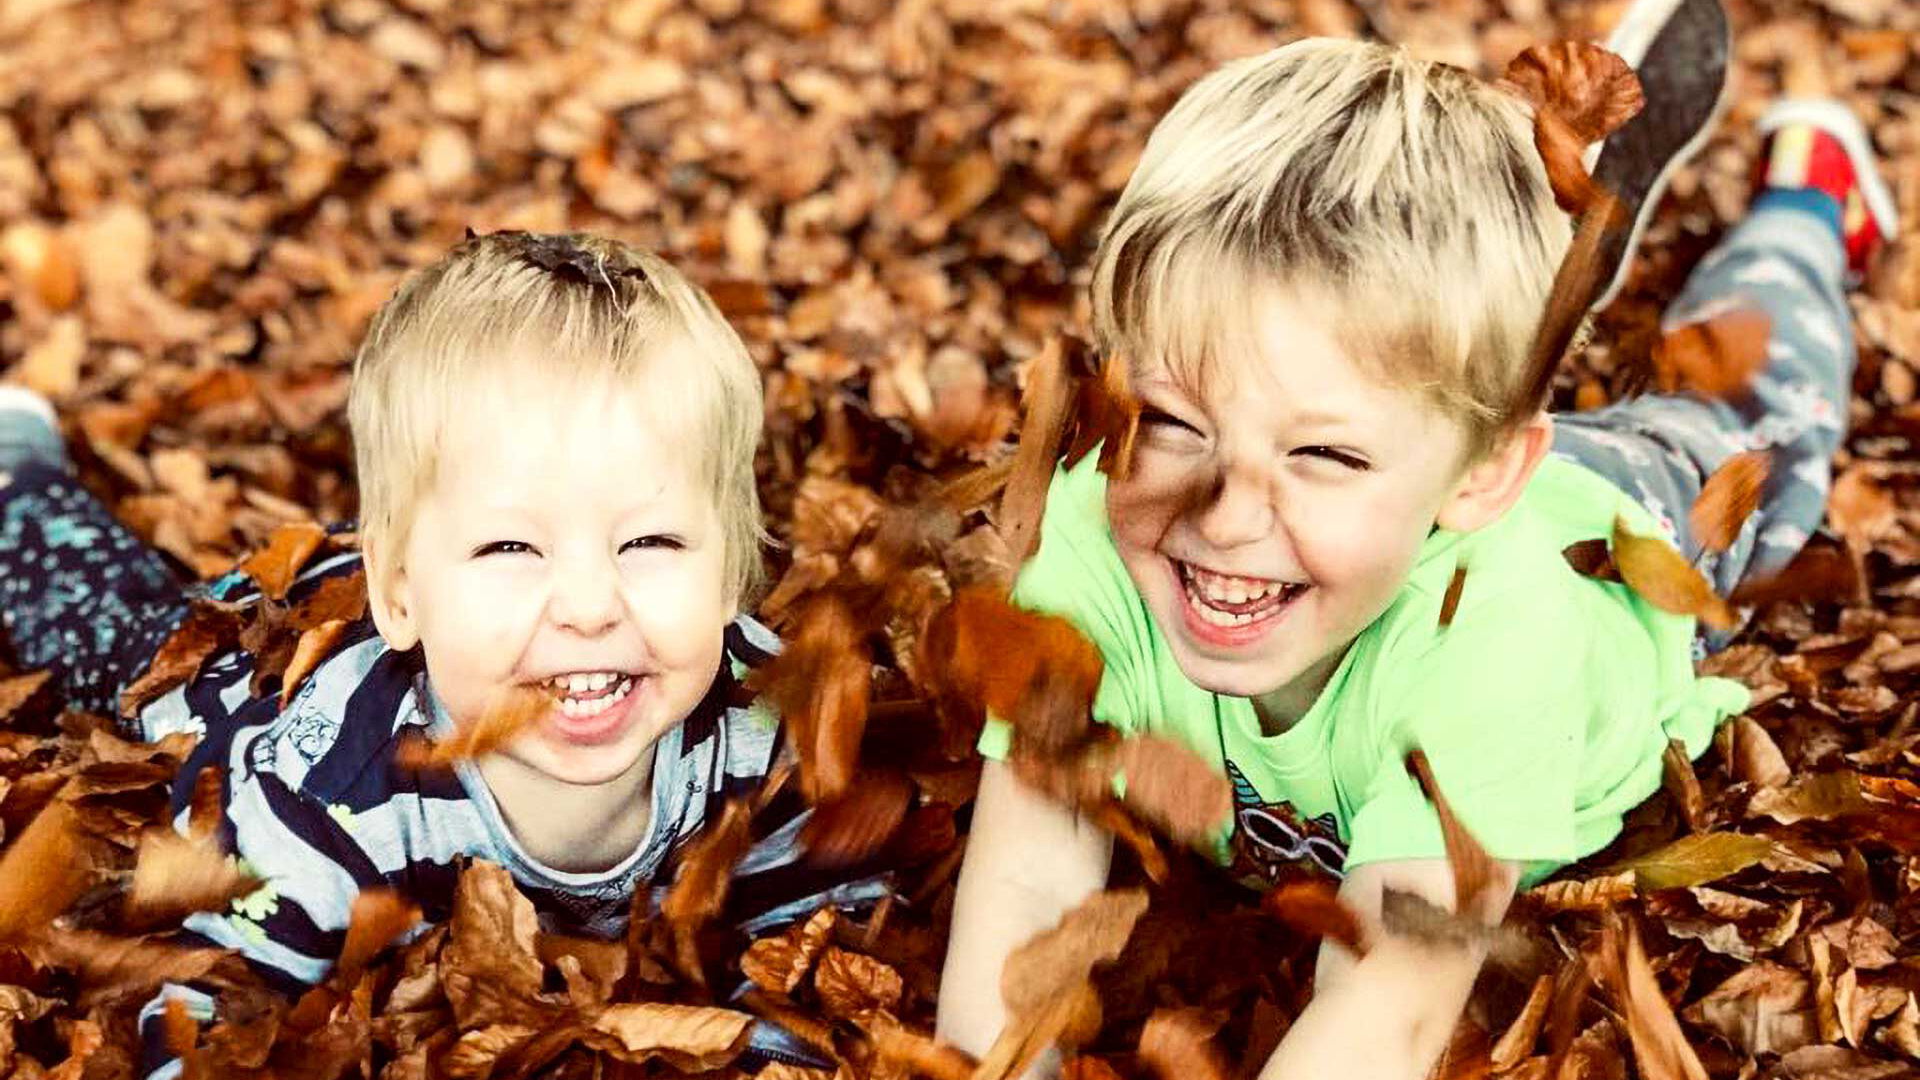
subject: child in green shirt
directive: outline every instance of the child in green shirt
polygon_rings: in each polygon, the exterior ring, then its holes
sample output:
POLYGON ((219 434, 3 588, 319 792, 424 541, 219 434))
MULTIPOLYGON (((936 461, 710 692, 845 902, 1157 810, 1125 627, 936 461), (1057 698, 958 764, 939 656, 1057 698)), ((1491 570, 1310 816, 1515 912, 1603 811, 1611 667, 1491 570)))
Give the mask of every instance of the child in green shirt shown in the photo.
MULTIPOLYGON (((1582 415, 1551 418, 1527 376, 1527 351, 1572 233, 1533 141, 1530 106, 1505 88, 1381 45, 1310 39, 1231 65, 1198 82, 1158 126, 1102 237, 1091 285, 1097 343, 1109 363, 1124 363, 1143 408, 1130 471, 1109 479, 1090 457, 1052 480, 1037 554, 1019 573, 1014 602, 1070 619, 1098 648, 1106 665, 1092 713, 1123 732, 1168 734, 1216 763, 1233 781, 1235 869, 1272 877, 1304 864, 1343 876, 1340 897, 1369 920, 1390 888, 1452 907, 1453 884, 1436 815, 1402 763, 1409 748, 1424 749, 1454 809, 1502 868, 1498 894, 1477 916, 1497 922, 1517 888, 1602 847, 1619 832, 1621 814, 1657 789, 1669 739, 1699 755, 1717 723, 1746 706, 1742 687, 1695 676, 1696 620, 1657 609, 1625 586, 1579 575, 1561 553, 1572 543, 1610 536, 1617 516, 1636 534, 1668 538, 1722 589, 1784 565, 1821 519, 1832 454, 1841 439, 1854 353, 1842 286, 1895 216, 1859 122, 1833 102, 1782 102, 1762 125, 1777 128, 1751 213, 1697 269, 1666 318, 1672 328, 1746 306, 1771 316, 1768 366, 1734 398, 1654 394, 1582 415), (1757 448, 1772 456, 1761 504, 1726 551, 1702 553, 1686 522, 1704 479, 1733 454, 1757 448)), ((941 993, 940 1034, 966 1050, 984 1052, 1002 1023, 997 974, 1007 953, 1106 881, 1111 840, 988 761, 980 787, 941 993)), ((1423 1077, 1464 1004, 1482 957, 1429 954, 1390 938, 1357 961, 1338 945, 1323 946, 1313 1000, 1261 1075, 1423 1077)), ((1641 0, 1612 46, 1640 66, 1652 106, 1608 141, 1594 174, 1646 217, 1670 165, 1702 141, 1725 76, 1726 22, 1713 0, 1641 0)))

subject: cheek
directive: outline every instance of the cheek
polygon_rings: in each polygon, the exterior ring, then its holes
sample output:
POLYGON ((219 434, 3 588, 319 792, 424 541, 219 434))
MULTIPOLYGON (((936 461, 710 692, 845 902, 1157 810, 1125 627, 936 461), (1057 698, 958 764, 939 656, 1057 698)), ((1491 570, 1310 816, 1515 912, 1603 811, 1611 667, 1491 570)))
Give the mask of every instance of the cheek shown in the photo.
POLYGON ((736 613, 727 601, 723 564, 720 558, 703 555, 694 560, 681 561, 678 566, 664 566, 630 574, 627 581, 627 606, 654 654, 670 664, 682 657, 698 661, 717 648, 723 629, 736 613))
POLYGON ((1108 516, 1116 539, 1123 547, 1146 548, 1156 546, 1172 524, 1194 509, 1203 501, 1207 486, 1205 470, 1188 463, 1169 459, 1167 455, 1142 452, 1137 457, 1134 468, 1126 479, 1109 481, 1107 504, 1108 516))

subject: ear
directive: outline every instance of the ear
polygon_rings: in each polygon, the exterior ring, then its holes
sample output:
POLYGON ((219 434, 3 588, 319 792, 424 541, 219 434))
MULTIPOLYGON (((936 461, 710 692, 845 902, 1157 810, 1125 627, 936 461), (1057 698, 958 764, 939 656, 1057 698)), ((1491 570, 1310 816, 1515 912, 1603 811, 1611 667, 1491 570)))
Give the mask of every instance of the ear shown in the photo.
POLYGON ((1550 448, 1552 440, 1552 418, 1543 411, 1537 413, 1464 473, 1436 516, 1436 522, 1440 527, 1456 532, 1471 532, 1492 523, 1515 503, 1550 448))
POLYGON ((381 636, 392 649, 403 652, 413 647, 419 640, 415 609, 403 562, 397 558, 394 566, 386 566, 385 560, 368 551, 363 557, 370 613, 381 636))

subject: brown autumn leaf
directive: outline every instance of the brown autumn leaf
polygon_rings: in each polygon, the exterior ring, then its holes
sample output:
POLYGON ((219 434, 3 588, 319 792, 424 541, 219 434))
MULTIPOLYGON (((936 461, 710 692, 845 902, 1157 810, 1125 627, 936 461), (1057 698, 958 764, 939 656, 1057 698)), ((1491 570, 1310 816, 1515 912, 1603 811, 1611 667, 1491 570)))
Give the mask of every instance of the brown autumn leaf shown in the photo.
POLYGON ((971 1056, 952 1046, 909 1030, 894 1022, 882 1022, 871 1025, 870 1032, 876 1054, 882 1061, 932 1080, 972 1080, 978 1064, 971 1056))
POLYGON ((1451 577, 1447 589, 1443 597, 1437 621, 1441 629, 1451 625, 1458 606, 1466 578, 1466 566, 1457 565, 1451 577))
POLYGON ((1499 902, 1492 896, 1498 874, 1491 857, 1454 814, 1443 793, 1424 751, 1416 748, 1407 754, 1407 765, 1416 777, 1439 818, 1448 859, 1454 877, 1455 891, 1454 911, 1463 915, 1481 912, 1486 905, 1499 902))
POLYGON ((273 531, 266 547, 252 554, 241 563, 240 569, 255 581, 264 597, 277 601, 283 600, 299 571, 325 539, 325 531, 312 522, 297 522, 281 526, 273 531))
POLYGON ((837 909, 824 906, 802 923, 797 923, 780 936, 756 940, 748 948, 740 960, 741 973, 768 992, 789 996, 806 980, 816 958, 829 942, 838 919, 837 909))
POLYGON ((1138 888, 1097 892, 1063 916, 1057 926, 1034 937, 1010 954, 1001 972, 1001 993, 1009 1015, 1037 1015, 1046 1004, 1085 980, 1094 969, 1117 958, 1150 903, 1146 891, 1138 888))
POLYGON ((1536 980, 1520 1013, 1492 1048, 1489 1059, 1494 1072, 1502 1072, 1514 1068, 1532 1054, 1545 1024, 1554 995, 1555 979, 1549 975, 1541 975, 1536 980))
POLYGON ((1792 779, 1792 770, 1778 745, 1762 726, 1748 716, 1743 715, 1733 719, 1731 730, 1732 754, 1730 766, 1735 777, 1761 788, 1776 788, 1787 784, 1792 779))
POLYGON ((813 973, 814 987, 823 1008, 829 1016, 844 1019, 855 1019, 877 1010, 891 1012, 899 1005, 905 987, 898 970, 871 957, 829 946, 819 958, 813 973))
POLYGON ((41 671, 0 679, 0 726, 13 720, 13 714, 35 696, 51 679, 51 672, 41 671))
POLYGON ((1745 523, 1757 507, 1770 470, 1771 455, 1767 450, 1751 450, 1729 457, 1705 482, 1690 511, 1689 524, 1694 540, 1707 550, 1724 551, 1731 547, 1745 523))
POLYGON ((148 830, 142 835, 126 904, 129 917, 139 922, 152 923, 196 912, 222 910, 234 899, 256 890, 261 880, 241 868, 237 860, 226 854, 212 836, 191 838, 163 826, 148 830))
POLYGON ((1233 1074, 1212 1041, 1221 1023, 1221 1018, 1190 1009, 1157 1009, 1142 1028, 1138 1045, 1139 1058, 1163 1080, 1227 1080, 1233 1074))
POLYGON ((341 979, 351 982, 380 951, 421 920, 421 908, 393 888, 366 888, 358 893, 351 908, 347 930, 335 970, 341 979))
POLYGON ((1099 470, 1115 480, 1124 480, 1130 474, 1141 409, 1140 400, 1132 393, 1127 361, 1119 357, 1105 357, 1095 378, 1080 380, 1073 413, 1072 432, 1061 462, 1070 469, 1096 447, 1100 447, 1099 470))
POLYGON ((810 864, 823 867, 847 867, 861 862, 881 850, 899 830, 913 798, 913 787, 905 776, 894 770, 874 771, 863 771, 841 797, 817 805, 800 833, 800 843, 810 864))
POLYGON ((1529 903, 1548 913, 1567 912, 1603 912, 1630 901, 1636 894, 1636 880, 1632 871, 1586 878, 1549 881, 1535 887, 1524 894, 1529 903))
POLYGON ((1013 725, 1021 748, 1052 755, 1079 744, 1092 725, 1089 709, 1105 667, 1097 649, 1066 619, 1016 608, 996 588, 977 586, 958 590, 950 604, 935 615, 921 641, 921 670, 935 674, 933 692, 973 713, 975 722, 988 713, 1013 725))
POLYGON ((799 758, 800 791, 809 802, 819 804, 843 796, 854 780, 860 743, 866 727, 871 683, 871 656, 858 621, 844 599, 828 592, 811 596, 794 619, 795 631, 784 651, 750 675, 749 684, 782 717, 799 758))
POLYGON ((82 839, 80 822, 72 803, 58 797, 43 808, 0 855, 0 941, 18 942, 42 933, 53 918, 67 909, 95 881, 96 869, 90 854, 91 846, 82 839))
POLYGON ((1857 464, 1840 472, 1829 491, 1827 506, 1827 519, 1832 528, 1856 550, 1864 551, 1899 528, 1898 508, 1891 492, 1874 478, 1865 467, 1857 464))
POLYGON ((1124 738, 1114 744, 1111 753, 1096 753, 1092 759, 1101 762, 1102 793, 1110 788, 1110 778, 1117 775, 1123 779, 1122 804, 1185 844, 1198 844, 1214 836, 1231 819, 1233 804, 1231 785, 1225 774, 1183 744, 1164 737, 1144 735, 1124 738))
POLYGON ((195 776, 188 804, 188 836, 198 839, 210 838, 217 832, 222 817, 225 791, 225 771, 216 765, 209 764, 202 767, 195 776))
POLYGON ((1577 573, 1593 579, 1618 583, 1622 581, 1606 538, 1594 537, 1567 546, 1562 553, 1569 566, 1577 573))
POLYGON ((1765 365, 1771 326, 1769 315, 1757 309, 1743 308, 1720 313, 1705 321, 1683 325, 1663 335, 1652 356, 1655 385, 1666 393, 1689 391, 1713 398, 1734 398, 1745 393, 1755 374, 1765 365))
POLYGON ((1054 337, 1031 362, 1023 404, 1025 415, 999 507, 998 527, 1013 564, 1023 564, 1037 546, 1046 497, 1065 436, 1075 398, 1075 384, 1067 369, 1063 343, 1054 337))
POLYGON ((532 903, 519 890, 507 870, 496 863, 475 859, 464 868, 456 882, 446 942, 440 954, 440 980, 454 1015, 463 1028, 491 1023, 524 1021, 529 1013, 525 1005, 541 992, 542 970, 534 947, 538 924, 532 903))
POLYGON ((353 573, 324 577, 308 596, 292 607, 286 615, 286 624, 289 629, 303 632, 332 621, 354 622, 366 615, 368 602, 364 571, 357 569, 353 573))
POLYGON ((1653 851, 1607 868, 1610 874, 1631 873, 1640 890, 1647 891, 1702 885, 1731 875, 1761 862, 1773 851, 1773 842, 1764 837, 1730 832, 1706 832, 1687 835, 1653 851))
POLYGON ((121 691, 120 708, 123 715, 133 716, 149 703, 196 676, 203 662, 218 653, 231 648, 237 643, 241 627, 240 617, 234 610, 204 605, 195 605, 181 624, 160 648, 144 672, 121 691))
POLYGON ((302 632, 284 672, 278 698, 279 707, 284 708, 301 684, 323 660, 329 656, 349 625, 345 620, 332 620, 320 624, 302 632))
POLYGON ((693 945, 695 933, 724 910, 734 867, 751 846, 752 806, 746 799, 736 798, 726 804, 717 820, 711 822, 684 850, 680 860, 680 869, 662 904, 662 915, 674 931, 683 975, 698 980, 700 969, 693 945))
POLYGON ((92 931, 56 927, 47 931, 26 950, 40 964, 62 967, 72 972, 86 988, 82 1004, 123 994, 150 991, 167 982, 188 983, 206 976, 229 955, 225 949, 182 947, 152 938, 124 938, 92 931))
POLYGON ((452 734, 440 741, 410 740, 396 752, 395 761, 405 769, 444 769, 457 761, 468 760, 488 754, 507 744, 555 705, 551 694, 530 688, 517 687, 504 692, 497 703, 472 725, 457 726, 452 734))
POLYGON ((1643 948, 1636 922, 1627 921, 1624 930, 1617 920, 1606 926, 1594 968, 1598 981, 1609 990, 1624 1017, 1640 1074, 1648 1080, 1708 1080, 1708 1074, 1681 1030, 1679 1023, 1659 986, 1643 948))
POLYGON ((1528 47, 1510 61, 1501 76, 1538 109, 1543 109, 1560 117, 1582 144, 1600 141, 1641 111, 1645 101, 1639 80, 1623 58, 1598 46, 1584 41, 1561 41, 1528 47))
POLYGON ((1322 880, 1306 880, 1286 883, 1271 890, 1262 898, 1261 909, 1308 936, 1327 938, 1338 942, 1357 957, 1363 957, 1368 950, 1364 928, 1357 915, 1338 898, 1337 889, 1331 882, 1322 880))
POLYGON ((1718 629, 1732 629, 1738 621, 1729 605, 1714 593, 1710 582, 1664 539, 1639 536, 1631 531, 1623 518, 1616 518, 1612 536, 1613 557, 1626 584, 1655 607, 1670 613, 1695 616, 1708 626, 1718 629))
POLYGON ((632 1065, 657 1059, 680 1071, 705 1071, 721 1068, 737 1057, 748 1041, 753 1018, 750 1014, 722 1008, 656 1003, 624 1003, 605 1006, 590 1021, 591 1030, 613 1037, 611 1042, 599 1043, 608 1053, 632 1065))
POLYGON ((1859 555, 1851 549, 1816 539, 1803 548, 1779 572, 1750 578, 1738 585, 1728 599, 1729 604, 1742 607, 1784 602, 1849 602, 1865 598, 1866 581, 1859 555))

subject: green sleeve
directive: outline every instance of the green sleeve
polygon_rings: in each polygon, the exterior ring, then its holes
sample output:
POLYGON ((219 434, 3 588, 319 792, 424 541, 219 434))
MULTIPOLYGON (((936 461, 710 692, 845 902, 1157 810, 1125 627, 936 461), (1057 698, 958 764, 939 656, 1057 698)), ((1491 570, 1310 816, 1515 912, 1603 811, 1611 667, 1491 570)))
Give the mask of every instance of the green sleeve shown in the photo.
MULTIPOLYGON (((1093 708, 1094 719, 1131 734, 1141 726, 1150 692, 1151 619, 1114 547, 1105 511, 1105 477, 1097 471, 1096 455, 1090 454, 1072 469, 1057 469, 1049 489, 1038 549, 1019 571, 1011 595, 1012 602, 1025 609, 1064 617, 1089 639, 1103 658, 1104 670, 1093 708)), ((1005 759, 1011 727, 991 716, 977 746, 985 757, 1005 759)))
POLYGON ((1498 618, 1456 622, 1418 654, 1388 661, 1396 672, 1378 698, 1370 777, 1363 782, 1350 825, 1349 866, 1411 858, 1444 857, 1445 847, 1436 813, 1403 762, 1415 747, 1425 751, 1441 790, 1463 824, 1495 858, 1525 864, 1524 877, 1530 882, 1577 857, 1576 802, 1586 717, 1577 697, 1554 684, 1554 672, 1564 673, 1574 647, 1567 634, 1539 618, 1514 620, 1511 607, 1498 618))

